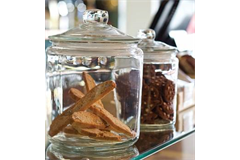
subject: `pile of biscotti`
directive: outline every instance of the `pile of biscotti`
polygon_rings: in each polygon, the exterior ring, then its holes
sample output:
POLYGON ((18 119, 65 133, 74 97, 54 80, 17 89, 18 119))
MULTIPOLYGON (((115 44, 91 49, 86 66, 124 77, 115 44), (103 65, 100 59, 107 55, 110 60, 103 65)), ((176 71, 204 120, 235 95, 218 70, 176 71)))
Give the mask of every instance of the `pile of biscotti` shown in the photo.
POLYGON ((62 131, 69 134, 74 134, 87 136, 91 138, 104 140, 121 141, 121 137, 116 133, 122 133, 127 136, 133 137, 135 135, 134 131, 131 131, 130 128, 115 117, 105 109, 101 101, 102 98, 113 90, 117 85, 112 81, 106 81, 100 84, 96 85, 95 81, 90 75, 83 71, 83 78, 86 85, 87 92, 85 96, 79 89, 71 88, 69 92, 71 99, 75 100, 75 104, 56 117, 52 122, 50 127, 49 134, 52 137, 62 131))

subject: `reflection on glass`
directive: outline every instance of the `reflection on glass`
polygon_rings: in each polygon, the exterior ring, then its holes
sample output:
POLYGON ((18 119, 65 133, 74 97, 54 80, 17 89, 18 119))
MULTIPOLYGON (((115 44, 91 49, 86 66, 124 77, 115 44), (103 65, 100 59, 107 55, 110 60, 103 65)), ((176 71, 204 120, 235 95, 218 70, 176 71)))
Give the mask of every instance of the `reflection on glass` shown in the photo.
POLYGON ((144 152, 152 148, 160 145, 165 143, 166 142, 171 140, 174 136, 175 131, 174 129, 171 129, 167 130, 156 130, 142 131, 141 129, 140 137, 138 141, 137 140, 136 145, 140 153, 144 152))

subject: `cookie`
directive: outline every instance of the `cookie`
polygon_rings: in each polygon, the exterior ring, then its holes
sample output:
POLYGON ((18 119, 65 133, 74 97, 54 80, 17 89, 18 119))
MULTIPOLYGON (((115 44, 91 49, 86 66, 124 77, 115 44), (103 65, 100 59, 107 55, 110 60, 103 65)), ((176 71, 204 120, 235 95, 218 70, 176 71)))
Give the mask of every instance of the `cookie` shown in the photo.
POLYGON ((90 107, 90 110, 92 110, 92 112, 101 118, 105 121, 111 126, 112 130, 119 133, 123 133, 129 136, 133 136, 129 127, 120 121, 120 120, 113 116, 113 115, 103 108, 96 107, 92 106, 94 107, 90 107))
POLYGON ((77 125, 82 128, 94 128, 103 129, 107 127, 104 121, 100 118, 99 117, 92 113, 83 111, 81 111, 73 113, 72 118, 75 124, 76 125, 77 125))
POLYGON ((166 82, 167 79, 166 79, 164 75, 160 75, 162 76, 158 76, 154 77, 156 78, 154 82, 154 85, 159 88, 160 86, 160 88, 164 86, 166 82))
POLYGON ((156 77, 160 77, 158 79, 166 80, 166 78, 164 74, 161 73, 163 72, 156 72, 156 77))
POLYGON ((70 88, 69 92, 68 92, 70 96, 73 100, 77 101, 85 95, 79 90, 75 88, 70 88))
POLYGON ((170 80, 167 80, 165 84, 164 90, 164 94, 163 97, 166 102, 172 102, 174 98, 175 92, 175 87, 174 83, 170 80))
POLYGON ((145 119, 145 123, 150 124, 154 124, 154 120, 158 117, 158 115, 152 112, 148 114, 145 119))
MULTIPOLYGON (((60 114, 62 115, 58 115, 52 122, 50 126, 49 135, 52 137, 58 133, 69 124, 72 123, 72 119, 71 116, 67 115, 60 114)), ((69 108, 68 110, 70 111, 71 109, 69 108)))
MULTIPOLYGON (((86 87, 87 92, 88 92, 96 86, 96 84, 94 80, 88 73, 84 72, 83 73, 83 77, 86 87)), ((101 101, 102 100, 100 100, 96 102, 98 106, 104 108, 104 106, 101 101)))
POLYGON ((86 86, 87 92, 89 91, 96 86, 96 84, 94 80, 88 73, 84 72, 83 73, 83 78, 86 86))
MULTIPOLYGON (((70 97, 75 101, 77 101, 81 99, 84 95, 80 90, 73 88, 72 87, 69 91, 69 93, 71 96, 70 97)), ((101 101, 100 100, 96 102, 95 101, 95 105, 97 105, 99 107, 103 108, 103 105, 101 101)))
POLYGON ((78 134, 78 131, 73 128, 72 125, 68 125, 70 126, 66 126, 63 130, 64 133, 73 134, 78 134))
MULTIPOLYGON (((143 77, 144 79, 148 79, 155 76, 155 69, 156 69, 154 65, 150 64, 144 64, 143 69, 143 77)), ((148 85, 148 82, 151 82, 149 81, 145 81, 148 85)))
POLYGON ((98 129, 81 129, 77 131, 84 135, 88 136, 92 138, 104 140, 119 141, 121 141, 121 137, 120 136, 115 134, 111 132, 106 131, 102 131, 98 129))
POLYGON ((172 104, 170 103, 163 102, 163 104, 161 105, 164 111, 169 114, 173 114, 174 112, 173 107, 172 109, 172 104))
POLYGON ((83 111, 87 109, 96 102, 102 98, 115 88, 116 84, 112 81, 107 81, 98 85, 91 90, 83 97, 79 100, 72 106, 66 110, 60 115, 59 115, 53 120, 51 125, 50 126, 49 134, 51 137, 57 134, 58 133, 65 127, 72 122, 72 118, 71 115, 75 112, 79 111, 83 111))
POLYGON ((169 120, 170 118, 170 114, 167 114, 166 111, 165 113, 161 107, 156 107, 156 110, 158 114, 161 118, 165 120, 169 120))
POLYGON ((153 85, 150 85, 149 90, 150 88, 150 94, 153 99, 158 99, 160 95, 159 90, 157 89, 158 88, 153 85))

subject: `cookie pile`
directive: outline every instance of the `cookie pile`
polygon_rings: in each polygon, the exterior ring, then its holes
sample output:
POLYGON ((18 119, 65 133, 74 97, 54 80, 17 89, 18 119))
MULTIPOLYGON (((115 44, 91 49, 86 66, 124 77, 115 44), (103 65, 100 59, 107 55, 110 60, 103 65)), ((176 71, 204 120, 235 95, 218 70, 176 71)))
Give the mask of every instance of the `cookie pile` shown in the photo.
POLYGON ((86 86, 87 92, 85 96, 80 90, 72 87, 69 91, 70 96, 75 102, 75 104, 66 110, 60 115, 57 116, 53 121, 50 127, 49 134, 52 137, 62 131, 67 134, 72 134, 82 136, 87 136, 91 138, 104 140, 121 141, 121 136, 117 133, 122 133, 126 135, 131 137, 135 135, 135 134, 130 128, 115 117, 105 109, 101 101, 101 99, 116 87, 116 84, 112 81, 107 81, 100 84, 96 86, 95 82, 91 76, 85 72, 83 72, 83 76, 86 86))
POLYGON ((172 121, 174 116, 173 103, 174 98, 175 94, 175 85, 172 81, 168 79, 160 72, 155 72, 155 66, 151 64, 144 64, 143 73, 143 80, 142 95, 141 116, 141 123, 144 124, 152 124, 159 123, 159 120, 163 120, 172 121))

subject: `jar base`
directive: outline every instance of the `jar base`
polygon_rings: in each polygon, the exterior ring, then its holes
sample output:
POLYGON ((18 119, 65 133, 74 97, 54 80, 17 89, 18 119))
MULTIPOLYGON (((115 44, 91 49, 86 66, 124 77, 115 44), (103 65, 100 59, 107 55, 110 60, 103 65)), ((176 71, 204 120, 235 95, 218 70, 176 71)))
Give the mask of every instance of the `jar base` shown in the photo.
POLYGON ((120 142, 116 141, 112 141, 100 140, 89 138, 85 136, 72 136, 66 137, 66 135, 62 133, 59 134, 49 139, 49 140, 54 147, 59 150, 63 151, 67 153, 75 153, 81 151, 101 151, 114 150, 129 147, 133 145, 138 139, 138 137, 137 137, 130 139, 122 139, 124 140, 120 142))
POLYGON ((131 158, 139 155, 139 152, 136 146, 132 146, 121 149, 112 150, 100 151, 99 152, 95 151, 80 151, 73 153, 66 153, 66 151, 59 150, 59 148, 52 144, 50 144, 46 150, 46 152, 45 156, 46 160, 53 160, 51 159, 57 160, 70 159, 68 160, 77 159, 83 159, 88 158, 92 160, 103 160, 122 159, 129 159, 131 158))

